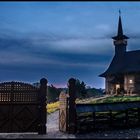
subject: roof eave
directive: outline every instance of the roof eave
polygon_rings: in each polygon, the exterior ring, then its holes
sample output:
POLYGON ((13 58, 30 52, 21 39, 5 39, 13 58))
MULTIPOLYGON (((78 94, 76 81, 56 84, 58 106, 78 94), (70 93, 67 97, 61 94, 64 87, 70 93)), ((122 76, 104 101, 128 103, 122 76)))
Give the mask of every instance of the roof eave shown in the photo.
POLYGON ((124 39, 128 39, 130 38, 124 35, 122 36, 115 36, 111 38, 115 40, 124 39))

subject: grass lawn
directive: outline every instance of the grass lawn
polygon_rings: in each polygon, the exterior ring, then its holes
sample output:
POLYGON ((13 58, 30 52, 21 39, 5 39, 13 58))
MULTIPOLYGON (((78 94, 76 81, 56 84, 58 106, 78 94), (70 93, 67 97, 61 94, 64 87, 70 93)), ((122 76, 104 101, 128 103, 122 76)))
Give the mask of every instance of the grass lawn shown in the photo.
MULTIPOLYGON (((94 98, 90 98, 86 100, 88 100, 88 104, 93 104, 106 103, 121 102, 136 101, 140 101, 140 96, 112 96, 114 97, 109 97, 102 99, 95 100, 97 99, 94 98)), ((59 101, 53 103, 47 104, 47 108, 46 106, 47 110, 48 115, 49 114, 55 112, 57 110, 59 110, 59 101)), ((82 103, 82 99, 81 102, 79 99, 77 103, 80 102, 78 103, 82 103)), ((85 102, 84 104, 86 104, 85 102)))
POLYGON ((89 103, 93 104, 104 103, 108 103, 119 102, 123 102, 136 101, 140 101, 140 96, 116 96, 112 97, 108 97, 103 99, 93 100, 89 101, 89 103))
MULTIPOLYGON (((140 96, 110 96, 112 97, 108 97, 101 99, 97 99, 97 100, 93 98, 92 99, 88 99, 90 100, 86 103, 90 104, 94 104, 107 103, 122 102, 136 101, 140 101, 140 96)), ((86 119, 91 117, 92 119, 92 112, 86 112, 84 113, 78 113, 79 118, 81 116, 82 116, 86 119)), ((109 111, 105 111, 107 112, 96 112, 96 117, 101 116, 103 116, 104 119, 104 117, 109 115, 109 111)), ((121 115, 117 115, 116 118, 118 119, 124 117, 125 117, 125 112, 122 111, 123 112, 119 114, 121 115)), ((122 112, 120 111, 113 111, 112 114, 115 115, 117 113, 122 112)), ((82 102, 81 100, 80 105, 82 102)), ((131 114, 134 115, 134 113, 131 114)), ((134 117, 133 120, 135 120, 134 117)), ((85 102, 84 104, 86 104, 85 102)))

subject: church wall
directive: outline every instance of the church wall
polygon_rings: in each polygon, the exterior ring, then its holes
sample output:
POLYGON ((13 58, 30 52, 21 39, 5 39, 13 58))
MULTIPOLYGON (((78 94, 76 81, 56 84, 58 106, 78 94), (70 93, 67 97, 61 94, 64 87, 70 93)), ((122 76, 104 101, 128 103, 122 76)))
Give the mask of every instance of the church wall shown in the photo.
MULTIPOLYGON (((127 94, 140 94, 140 74, 126 74, 128 75, 124 75, 124 90, 125 90, 127 94)), ((106 77, 105 83, 106 93, 109 94, 115 94, 116 87, 115 86, 117 85, 113 84, 112 84, 108 81, 110 81, 115 77, 111 76, 107 76, 109 77, 106 77)))
POLYGON ((106 93, 109 94, 115 94, 113 93, 115 90, 115 85, 110 83, 109 81, 113 79, 113 76, 108 76, 107 78, 106 76, 105 85, 106 93))
POLYGON ((127 74, 129 75, 125 75, 124 78, 124 88, 128 95, 129 94, 136 92, 135 91, 135 75, 133 74, 127 74))
POLYGON ((140 74, 135 74, 135 92, 139 94, 140 94, 140 74))

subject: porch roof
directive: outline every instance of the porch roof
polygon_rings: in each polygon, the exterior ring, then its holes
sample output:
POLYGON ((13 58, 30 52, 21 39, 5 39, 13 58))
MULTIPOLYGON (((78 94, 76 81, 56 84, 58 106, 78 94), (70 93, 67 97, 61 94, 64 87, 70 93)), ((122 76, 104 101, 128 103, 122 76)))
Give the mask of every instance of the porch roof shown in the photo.
POLYGON ((105 77, 109 75, 115 75, 129 73, 140 72, 140 50, 136 51, 129 51, 124 53, 124 54, 119 56, 117 55, 114 56, 111 63, 105 72, 99 75, 101 77, 105 77))

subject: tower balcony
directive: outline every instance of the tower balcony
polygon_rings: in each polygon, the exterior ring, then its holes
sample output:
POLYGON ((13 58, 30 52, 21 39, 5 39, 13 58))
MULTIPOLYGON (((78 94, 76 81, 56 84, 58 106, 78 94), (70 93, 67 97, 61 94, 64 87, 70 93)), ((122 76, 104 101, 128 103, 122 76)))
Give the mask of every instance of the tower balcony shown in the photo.
POLYGON ((121 45, 127 45, 127 40, 123 39, 124 40, 115 40, 113 41, 114 45, 118 45, 116 46, 121 45))

